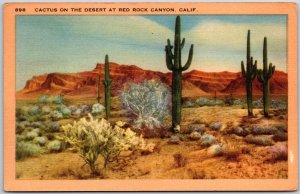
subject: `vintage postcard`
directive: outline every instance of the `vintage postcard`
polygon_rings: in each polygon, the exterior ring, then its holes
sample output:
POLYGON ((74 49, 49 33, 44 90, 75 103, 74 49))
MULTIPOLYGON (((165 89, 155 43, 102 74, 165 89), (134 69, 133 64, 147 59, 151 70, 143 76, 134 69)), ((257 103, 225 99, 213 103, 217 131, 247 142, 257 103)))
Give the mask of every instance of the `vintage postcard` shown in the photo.
POLYGON ((4 10, 4 164, 5 191, 163 191, 298 190, 297 73, 297 5, 292 3, 7 3, 4 10))

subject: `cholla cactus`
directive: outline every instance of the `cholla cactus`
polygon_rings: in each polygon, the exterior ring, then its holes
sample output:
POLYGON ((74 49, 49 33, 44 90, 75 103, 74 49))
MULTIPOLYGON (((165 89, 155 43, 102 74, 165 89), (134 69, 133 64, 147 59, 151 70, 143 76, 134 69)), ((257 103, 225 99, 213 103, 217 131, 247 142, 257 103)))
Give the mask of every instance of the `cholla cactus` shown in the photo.
POLYGON ((163 126, 162 122, 168 114, 168 107, 170 99, 170 93, 166 85, 158 81, 154 80, 147 80, 142 83, 138 84, 133 83, 129 84, 122 94, 122 101, 126 108, 136 116, 134 123, 136 128, 146 127, 152 129, 156 127, 159 128, 163 126))
POLYGON ((117 126, 112 127, 109 122, 104 119, 99 120, 95 119, 89 114, 89 119, 83 118, 78 121, 73 123, 73 125, 69 124, 62 127, 65 132, 64 140, 73 146, 73 147, 77 149, 80 155, 84 159, 85 163, 89 165, 90 169, 93 174, 97 173, 95 164, 100 154, 103 157, 104 161, 103 167, 106 168, 108 163, 114 159, 119 156, 120 152, 123 151, 136 148, 140 144, 142 137, 138 137, 135 133, 128 128, 124 129, 116 125, 117 126))

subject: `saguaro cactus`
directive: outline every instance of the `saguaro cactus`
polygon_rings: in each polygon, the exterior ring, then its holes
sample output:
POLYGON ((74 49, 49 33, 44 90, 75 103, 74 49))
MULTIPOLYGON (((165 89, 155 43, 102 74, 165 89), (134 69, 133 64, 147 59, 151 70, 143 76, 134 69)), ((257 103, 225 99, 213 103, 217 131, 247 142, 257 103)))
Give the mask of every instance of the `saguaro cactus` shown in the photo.
POLYGON ((106 119, 108 120, 110 116, 110 91, 112 80, 110 79, 109 72, 109 59, 107 54, 105 57, 105 73, 103 82, 105 89, 105 103, 106 115, 106 119))
POLYGON ((98 103, 100 103, 101 96, 100 93, 100 73, 99 71, 98 78, 98 84, 97 82, 98 89, 97 94, 97 98, 96 98, 98 103))
POLYGON ((257 72, 258 76, 258 80, 262 83, 263 87, 263 98, 264 112, 264 116, 267 117, 269 116, 269 103, 270 105, 269 96, 270 90, 269 85, 269 81, 275 71, 275 66, 273 66, 271 62, 269 65, 269 67, 268 68, 267 50, 267 39, 268 38, 264 37, 263 52, 263 69, 259 69, 257 72))
POLYGON ((182 87, 182 72, 186 70, 190 67, 192 61, 193 53, 193 43, 191 46, 189 52, 188 60, 184 66, 182 66, 181 57, 181 52, 184 46, 185 42, 185 38, 184 37, 181 41, 181 31, 180 16, 177 16, 176 19, 175 30, 174 45, 174 49, 170 42, 170 39, 167 40, 167 45, 165 46, 166 60, 166 64, 168 69, 172 71, 172 126, 175 131, 179 129, 180 129, 181 113, 181 107, 182 87))
POLYGON ((253 116, 252 101, 252 83, 256 76, 257 70, 257 61, 255 60, 254 64, 253 61, 253 57, 251 57, 250 37, 250 30, 248 30, 247 39, 247 58, 246 71, 245 68, 244 63, 245 62, 241 61, 241 67, 242 75, 245 77, 246 81, 246 88, 247 100, 248 112, 248 116, 253 116))

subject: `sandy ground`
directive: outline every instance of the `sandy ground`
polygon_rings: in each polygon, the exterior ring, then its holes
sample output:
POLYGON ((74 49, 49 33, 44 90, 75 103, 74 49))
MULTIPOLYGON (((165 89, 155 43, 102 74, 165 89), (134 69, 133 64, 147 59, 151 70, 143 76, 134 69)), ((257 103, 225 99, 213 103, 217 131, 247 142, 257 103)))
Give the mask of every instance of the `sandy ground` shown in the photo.
MULTIPOLYGON (((139 152, 129 153, 123 153, 119 160, 110 164, 108 170, 99 169, 101 175, 95 176, 91 176, 88 168, 80 157, 75 153, 67 152, 47 154, 31 158, 16 162, 16 176, 20 179, 125 179, 222 179, 255 178, 264 178, 268 179, 287 178, 288 172, 288 166, 287 161, 268 162, 269 155, 267 151, 270 146, 259 146, 246 143, 243 138, 236 135, 225 133, 229 126, 239 125, 243 123, 278 124, 286 123, 286 117, 274 112, 271 119, 266 119, 261 116, 261 110, 254 110, 255 117, 248 120, 247 113, 247 109, 234 108, 230 107, 198 107, 196 108, 184 108, 182 115, 182 129, 184 130, 190 124, 199 121, 204 121, 207 123, 214 121, 221 121, 224 125, 220 131, 212 131, 208 129, 206 132, 215 136, 220 143, 243 146, 247 148, 247 152, 240 155, 237 160, 229 160, 222 156, 212 157, 207 154, 207 148, 201 147, 198 142, 185 138, 177 145, 168 144, 168 138, 161 139, 157 138, 147 139, 147 142, 152 142, 157 145, 157 149, 152 153, 148 155, 143 155, 139 152), (184 158, 186 164, 181 167, 177 167, 173 155, 179 152, 184 158)), ((100 158, 98 161, 100 167, 102 162, 100 158)))

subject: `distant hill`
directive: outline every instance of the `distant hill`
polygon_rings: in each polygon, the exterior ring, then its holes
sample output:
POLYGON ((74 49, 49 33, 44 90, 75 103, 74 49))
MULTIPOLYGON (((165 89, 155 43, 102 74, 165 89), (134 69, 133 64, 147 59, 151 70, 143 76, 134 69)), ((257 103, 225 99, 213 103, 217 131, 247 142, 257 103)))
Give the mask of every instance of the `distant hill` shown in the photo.
MULTIPOLYGON (((101 81, 104 77, 104 64, 97 64, 93 70, 89 71, 74 73, 52 73, 35 76, 28 80, 24 88, 18 91, 16 95, 18 99, 25 98, 34 98, 42 94, 52 95, 57 94, 62 94, 67 98, 92 97, 96 97, 97 91, 98 74, 100 73, 101 81)), ((183 73, 183 97, 188 97, 209 96, 214 95, 215 90, 219 95, 233 93, 231 94, 241 95, 245 94, 245 81, 241 74, 236 72, 206 72, 195 70, 189 72, 183 73)), ((172 76, 171 72, 167 73, 142 69, 134 65, 122 65, 115 63, 110 63, 110 75, 113 82, 111 89, 112 96, 120 95, 119 94, 125 86, 125 85, 131 82, 139 83, 146 79, 158 79, 170 86, 172 81, 172 76)), ((270 88, 271 94, 287 94, 287 74, 277 70, 270 81, 270 88)), ((262 88, 257 79, 253 83, 253 94, 261 94, 262 88)), ((101 82, 101 94, 104 90, 103 85, 101 82)))

